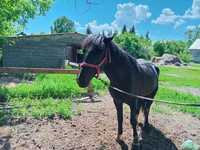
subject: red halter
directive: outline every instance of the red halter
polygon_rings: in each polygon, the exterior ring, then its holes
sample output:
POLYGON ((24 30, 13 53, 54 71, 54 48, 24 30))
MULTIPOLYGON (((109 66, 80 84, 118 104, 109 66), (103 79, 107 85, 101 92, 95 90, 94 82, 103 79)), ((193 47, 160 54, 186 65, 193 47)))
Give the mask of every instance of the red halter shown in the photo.
POLYGON ((109 49, 107 47, 105 54, 105 56, 100 63, 96 65, 97 64, 92 64, 85 62, 85 61, 80 64, 80 67, 90 67, 96 69, 96 77, 98 78, 101 71, 100 67, 104 64, 106 63, 110 63, 111 62, 111 58, 109 49))

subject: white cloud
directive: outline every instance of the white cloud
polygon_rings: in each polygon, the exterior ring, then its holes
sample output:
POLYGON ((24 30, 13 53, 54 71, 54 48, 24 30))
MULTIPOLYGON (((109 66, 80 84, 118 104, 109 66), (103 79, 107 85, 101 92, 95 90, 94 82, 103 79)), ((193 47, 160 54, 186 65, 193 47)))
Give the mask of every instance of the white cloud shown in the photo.
POLYGON ((162 10, 162 12, 158 18, 154 20, 152 20, 152 23, 156 24, 165 25, 170 24, 174 26, 175 28, 179 26, 185 22, 180 16, 176 15, 174 11, 173 12, 170 8, 166 8, 162 10))
POLYGON ((151 14, 150 10, 149 12, 149 7, 146 5, 136 5, 133 3, 129 2, 129 3, 118 4, 117 6, 117 10, 115 14, 115 18, 109 25, 108 23, 102 24, 98 24, 96 20, 94 20, 83 26, 80 26, 80 24, 76 23, 77 25, 77 29, 79 32, 86 28, 89 25, 94 33, 98 33, 103 31, 108 31, 113 30, 111 31, 117 30, 121 30, 124 24, 125 25, 129 28, 134 24, 141 23, 139 22, 144 21, 149 18, 150 18, 151 14))
POLYGON ((199 27, 200 29, 200 25, 195 26, 197 25, 190 25, 185 28, 188 30, 193 30, 197 27, 199 27))
POLYGON ((115 14, 115 19, 112 23, 112 27, 113 26, 120 28, 125 24, 128 26, 126 27, 130 27, 134 24, 139 23, 147 19, 151 16, 151 12, 149 11, 149 7, 146 5, 136 5, 133 3, 126 3, 122 4, 118 4, 117 7, 117 12, 115 14))
POLYGON ((192 7, 187 10, 186 11, 183 17, 187 19, 187 18, 194 19, 199 19, 200 17, 200 0, 193 0, 193 2, 192 7))
POLYGON ((104 24, 97 24, 97 22, 98 21, 94 20, 93 21, 88 23, 86 26, 88 26, 89 25, 92 31, 96 33, 98 33, 104 31, 110 31, 114 30, 114 27, 106 23, 104 24))
POLYGON ((166 8, 162 10, 162 12, 159 17, 154 20, 152 20, 152 23, 156 24, 165 25, 170 24, 174 26, 176 28, 186 22, 187 19, 199 19, 200 17, 200 0, 193 0, 192 7, 186 10, 184 14, 183 15, 179 15, 175 14, 176 13, 169 8, 166 8))
POLYGON ((186 27, 187 30, 191 30, 195 29, 196 26, 192 25, 190 25, 186 27))

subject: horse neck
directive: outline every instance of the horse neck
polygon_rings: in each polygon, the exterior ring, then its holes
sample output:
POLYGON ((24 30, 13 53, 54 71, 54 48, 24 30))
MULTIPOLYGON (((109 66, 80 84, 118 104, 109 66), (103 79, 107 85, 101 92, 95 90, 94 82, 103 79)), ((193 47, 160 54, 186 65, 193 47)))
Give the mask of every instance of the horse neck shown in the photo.
POLYGON ((104 71, 107 76, 109 79, 111 83, 111 84, 115 84, 119 85, 119 82, 128 76, 129 71, 134 72, 134 70, 133 68, 137 69, 137 62, 135 58, 129 56, 129 54, 122 50, 116 45, 113 43, 111 43, 110 48, 111 57, 111 61, 110 63, 105 65, 104 67, 104 71), (132 66, 136 65, 135 66, 135 67, 132 66), (131 60, 131 65, 130 63, 131 60))

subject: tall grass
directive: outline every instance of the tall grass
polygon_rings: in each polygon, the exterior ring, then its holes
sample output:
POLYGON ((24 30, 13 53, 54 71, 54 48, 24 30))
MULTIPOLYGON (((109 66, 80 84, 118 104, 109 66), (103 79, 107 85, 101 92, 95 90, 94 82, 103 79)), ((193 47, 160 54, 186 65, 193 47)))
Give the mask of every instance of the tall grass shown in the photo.
MULTIPOLYGON (((171 101, 171 102, 184 103, 194 103, 199 104, 200 102, 200 96, 196 96, 186 93, 177 92, 177 91, 162 87, 160 87, 156 97, 157 99, 171 101)), ((182 106, 173 105, 169 105, 169 106, 181 111, 190 113, 200 118, 200 111, 199 107, 182 106)))
MULTIPOLYGON (((86 89, 80 88, 79 87, 76 82, 76 76, 72 75, 47 75, 41 74, 37 76, 35 81, 31 84, 24 83, 17 86, 17 87, 9 89, 9 93, 10 97, 14 98, 18 98, 18 97, 23 98, 30 97, 28 98, 33 98, 42 99, 51 97, 52 98, 67 98, 78 97, 85 93, 86 93, 86 89)), ((94 80, 93 82, 93 86, 95 90, 100 90, 105 88, 105 86, 99 81, 94 80)))
MULTIPOLYGON (((46 117, 50 118, 56 115, 61 117, 65 119, 70 118, 72 114, 71 99, 75 97, 78 97, 87 92, 87 90, 79 87, 76 82, 76 76, 72 75, 48 74, 40 74, 36 76, 36 80, 31 83, 33 84, 24 83, 20 84, 13 88, 0 88, 0 98, 8 101, 8 103, 15 107, 9 112, 9 117, 28 117, 30 116, 36 118, 42 118, 46 117), (24 107, 15 109, 15 108, 19 106, 23 106, 24 107)), ((95 91, 105 89, 104 84, 94 79, 92 82, 95 91)), ((0 122, 7 120, 7 112, 0 110, 0 122)))

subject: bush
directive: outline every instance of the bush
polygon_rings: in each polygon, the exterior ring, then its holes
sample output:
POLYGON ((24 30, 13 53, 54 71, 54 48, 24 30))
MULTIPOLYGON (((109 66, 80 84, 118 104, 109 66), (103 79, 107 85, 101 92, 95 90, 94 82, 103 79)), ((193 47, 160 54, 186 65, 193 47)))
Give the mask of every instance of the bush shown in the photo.
POLYGON ((178 55, 178 56, 183 62, 187 63, 191 62, 192 58, 192 57, 191 53, 187 51, 182 51, 184 52, 180 52, 178 55))
POLYGON ((182 41, 158 41, 154 43, 153 48, 157 56, 161 56, 165 53, 172 54, 177 56, 183 61, 187 63, 191 61, 191 55, 188 50, 188 46, 186 42, 182 41))
POLYGON ((116 37, 115 37, 114 41, 123 49, 128 52, 133 56, 137 58, 151 59, 150 58, 149 50, 151 46, 151 41, 146 39, 142 37, 140 37, 134 34, 125 32, 126 33, 121 34, 116 37))

